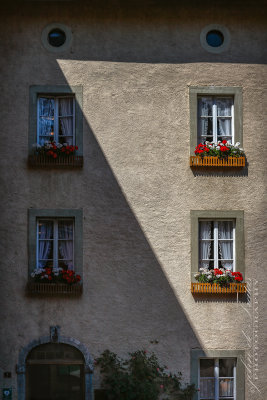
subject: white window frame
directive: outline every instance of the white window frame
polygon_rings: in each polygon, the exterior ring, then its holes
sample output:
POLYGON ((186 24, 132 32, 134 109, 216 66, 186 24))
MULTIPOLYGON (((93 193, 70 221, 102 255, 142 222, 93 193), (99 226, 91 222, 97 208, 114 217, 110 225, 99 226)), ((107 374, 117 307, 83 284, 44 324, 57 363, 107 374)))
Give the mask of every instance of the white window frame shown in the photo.
MULTIPOLYGON (((213 136, 210 141, 218 142, 217 122, 218 118, 217 112, 217 99, 232 99, 231 114, 230 116, 223 116, 226 118, 231 118, 231 120, 232 144, 235 144, 234 122, 234 97, 225 95, 226 96, 206 95, 198 95, 198 99, 205 98, 211 98, 213 103, 212 108, 212 116, 205 116, 197 115, 198 125, 201 118, 212 118, 213 134, 213 136)), ((199 133, 199 125, 197 128, 197 137, 198 143, 199 145, 202 136, 199 133)), ((218 116, 220 117, 219 118, 224 118, 222 117, 218 116)))
POLYGON ((214 229, 213 234, 213 239, 204 239, 198 238, 199 244, 199 269, 200 267, 200 262, 203 261, 210 261, 208 260, 204 260, 200 259, 200 242, 203 241, 213 241, 213 248, 214 260, 211 259, 209 260, 214 262, 214 268, 219 268, 219 257, 218 250, 219 246, 218 245, 219 241, 218 236, 218 222, 233 222, 233 239, 221 239, 224 241, 233 241, 233 273, 235 270, 235 258, 236 260, 235 251, 235 227, 236 223, 235 219, 217 219, 215 220, 207 218, 199 218, 199 223, 203 221, 206 222, 213 222, 214 226, 213 229, 214 229))
POLYGON ((50 138, 54 141, 58 143, 59 141, 59 117, 60 119, 59 112, 59 99, 64 98, 72 98, 73 100, 73 114, 70 116, 73 117, 73 130, 72 143, 75 147, 75 98, 74 96, 66 95, 48 95, 44 94, 44 95, 40 94, 38 97, 37 102, 37 143, 40 144, 40 140, 39 127, 40 114, 39 101, 40 98, 47 98, 54 99, 55 108, 54 111, 54 133, 53 138, 50 138))
MULTIPOLYGON (((75 253, 74 255, 75 247, 75 242, 74 244, 75 238, 75 222, 73 218, 51 218, 41 217, 37 219, 36 224, 37 222, 36 229, 36 245, 37 243, 36 250, 36 266, 40 265, 39 264, 39 228, 39 222, 42 221, 49 221, 53 222, 53 239, 50 240, 53 241, 53 269, 57 269, 59 260, 58 257, 58 222, 65 221, 71 221, 73 225, 73 240, 72 238, 73 246, 73 265, 74 263, 75 264, 75 253)), ((75 265, 74 266, 74 270, 75 269, 75 265)))
MULTIPOLYGON (((234 382, 234 390, 233 397, 219 397, 219 360, 224 359, 229 359, 229 358, 233 359, 236 357, 220 357, 216 358, 208 357, 201 357, 200 359, 199 357, 198 368, 198 386, 200 389, 200 380, 204 378, 200 378, 200 360, 205 359, 210 359, 214 360, 214 386, 215 384, 214 391, 214 397, 203 397, 203 399, 200 395, 200 390, 198 393, 198 400, 206 399, 217 400, 228 399, 232 400, 236 400, 236 368, 237 360, 235 363, 233 373, 233 377, 229 377, 229 378, 233 378, 234 382)), ((226 377, 222 377, 226 379, 228 378, 226 377)), ((207 377, 207 379, 211 379, 209 378, 207 377)))

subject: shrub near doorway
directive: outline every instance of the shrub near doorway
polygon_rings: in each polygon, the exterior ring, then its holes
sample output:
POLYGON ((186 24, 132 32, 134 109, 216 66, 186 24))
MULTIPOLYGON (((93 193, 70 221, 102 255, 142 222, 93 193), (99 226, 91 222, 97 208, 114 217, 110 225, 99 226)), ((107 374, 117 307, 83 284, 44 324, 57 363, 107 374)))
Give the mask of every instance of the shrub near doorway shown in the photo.
POLYGON ((165 399, 182 400, 191 400, 196 390, 194 385, 187 385, 182 388, 181 381, 181 373, 175 374, 166 372, 166 366, 160 366, 157 358, 154 353, 148 354, 146 350, 140 350, 129 354, 129 358, 124 360, 118 357, 115 353, 105 350, 100 357, 95 360, 95 364, 100 367, 100 371, 102 375, 102 389, 105 390, 108 400, 158 400, 163 393, 165 399))

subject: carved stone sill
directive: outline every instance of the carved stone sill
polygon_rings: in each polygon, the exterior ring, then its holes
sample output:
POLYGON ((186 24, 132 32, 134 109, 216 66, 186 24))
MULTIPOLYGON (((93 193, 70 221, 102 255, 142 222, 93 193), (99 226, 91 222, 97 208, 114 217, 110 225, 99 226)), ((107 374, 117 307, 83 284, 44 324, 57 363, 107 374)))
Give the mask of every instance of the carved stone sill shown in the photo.
POLYGON ((245 167, 245 157, 237 157, 239 158, 233 157, 222 158, 216 157, 210 157, 206 156, 202 157, 196 156, 190 156, 190 167, 238 167, 240 168, 245 167))
POLYGON ((82 168, 83 166, 83 156, 79 156, 73 155, 62 157, 60 156, 56 158, 49 157, 42 155, 29 155, 28 160, 28 164, 30 167, 37 168, 82 168))
POLYGON ((82 294, 82 290, 83 290, 82 284, 78 283, 70 285, 69 284, 59 283, 44 283, 28 282, 26 290, 29 295, 46 295, 50 296, 59 295, 63 295, 78 296, 82 294))
POLYGON ((246 283, 230 283, 225 287, 218 284, 204 283, 191 283, 191 291, 194 295, 194 293, 203 294, 223 294, 242 293, 246 293, 247 287, 246 288, 246 283))

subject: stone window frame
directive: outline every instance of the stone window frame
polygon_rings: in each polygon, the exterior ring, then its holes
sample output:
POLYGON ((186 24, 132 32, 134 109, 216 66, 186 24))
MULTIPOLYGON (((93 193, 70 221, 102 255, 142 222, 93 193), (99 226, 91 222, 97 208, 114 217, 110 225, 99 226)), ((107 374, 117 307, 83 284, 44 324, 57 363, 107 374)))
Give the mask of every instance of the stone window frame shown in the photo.
POLYGON ((36 267, 36 260, 37 238, 37 222, 38 218, 74 218, 74 263, 75 273, 79 274, 82 278, 83 274, 83 209, 29 209, 28 214, 28 230, 29 236, 28 240, 29 244, 29 263, 28 276, 30 279, 30 275, 36 267))
POLYGON ((190 156, 195 156, 194 151, 197 144, 198 134, 197 136, 198 116, 198 111, 197 100, 199 95, 206 96, 229 96, 233 97, 234 101, 234 139, 235 143, 240 142, 242 148, 243 145, 243 95, 241 87, 228 87, 206 86, 197 87, 192 85, 189 89, 189 101, 190 123, 190 156))
MULTIPOLYGON (((235 400, 244 400, 245 396, 245 350, 217 350, 191 349, 191 360, 190 364, 191 376, 191 384, 195 384, 196 389, 199 387, 199 382, 198 378, 199 374, 199 359, 204 358, 236 358, 237 361, 236 366, 236 396, 235 400)), ((198 392, 194 394, 193 400, 199 400, 198 392)))
POLYGON ((70 28, 64 24, 55 22, 57 23, 52 23, 46 26, 43 30, 41 34, 41 41, 45 49, 49 51, 54 53, 58 53, 63 52, 69 50, 70 47, 72 43, 72 32, 70 28), (64 44, 58 47, 53 46, 49 43, 48 39, 48 35, 50 31, 55 29, 58 29, 64 32, 66 36, 66 39, 64 44))
POLYGON ((75 100, 75 144, 79 147, 75 154, 79 156, 83 156, 83 114, 82 110, 83 102, 83 87, 80 85, 76 86, 62 85, 32 85, 29 89, 29 127, 28 144, 28 148, 29 154, 33 154, 33 146, 37 141, 37 118, 38 96, 42 95, 46 95, 57 96, 69 94, 74 96, 75 100))
POLYGON ((235 220, 235 270, 241 272, 245 281, 245 251, 244 228, 244 210, 190 210, 191 224, 191 282, 196 282, 194 275, 198 271, 199 263, 199 226, 198 224, 200 219, 221 220, 226 219, 230 219, 235 220))
POLYGON ((227 27, 217 24, 211 24, 206 26, 201 30, 200 37, 200 41, 201 45, 206 51, 210 53, 219 54, 225 51, 227 51, 230 45, 231 40, 231 36, 229 31, 227 27), (213 30, 218 31, 223 35, 224 39, 223 43, 220 46, 216 47, 210 46, 207 42, 206 37, 208 33, 208 32, 213 31, 213 30))

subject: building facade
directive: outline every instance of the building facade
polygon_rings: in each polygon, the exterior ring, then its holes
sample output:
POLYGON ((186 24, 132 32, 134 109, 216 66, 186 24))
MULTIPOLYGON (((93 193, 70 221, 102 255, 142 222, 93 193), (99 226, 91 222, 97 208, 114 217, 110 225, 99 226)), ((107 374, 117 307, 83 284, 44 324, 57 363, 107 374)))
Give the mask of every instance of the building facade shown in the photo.
POLYGON ((77 382, 71 398, 92 400, 99 387, 98 371, 94 371, 93 359, 107 348, 122 356, 141 348, 154 352, 170 371, 181 371, 185 382, 195 383, 200 390, 194 399, 254 400, 266 398, 266 365, 264 356, 265 312, 264 268, 266 248, 264 210, 265 183, 266 59, 266 10, 262 2, 218 2, 208 7, 200 2, 122 1, 92 2, 74 1, 14 1, 2 4, 1 45, 2 86, 1 209, 2 318, 0 382, 3 397, 21 400, 40 399, 47 389, 39 383, 48 381, 55 394, 59 380, 67 376, 77 382), (241 167, 191 167, 188 161, 200 139, 240 141, 246 155, 246 165, 241 167), (242 272, 248 291, 244 294, 192 294, 191 286, 198 268, 212 264, 242 272), (47 266, 72 270, 81 276, 78 292, 60 294, 31 286, 33 270, 47 266), (37 142, 40 146, 53 139, 62 144, 77 146, 76 155, 68 165, 60 165, 50 155, 49 162, 34 156, 37 142), (64 368, 53 371, 58 359, 64 368))

